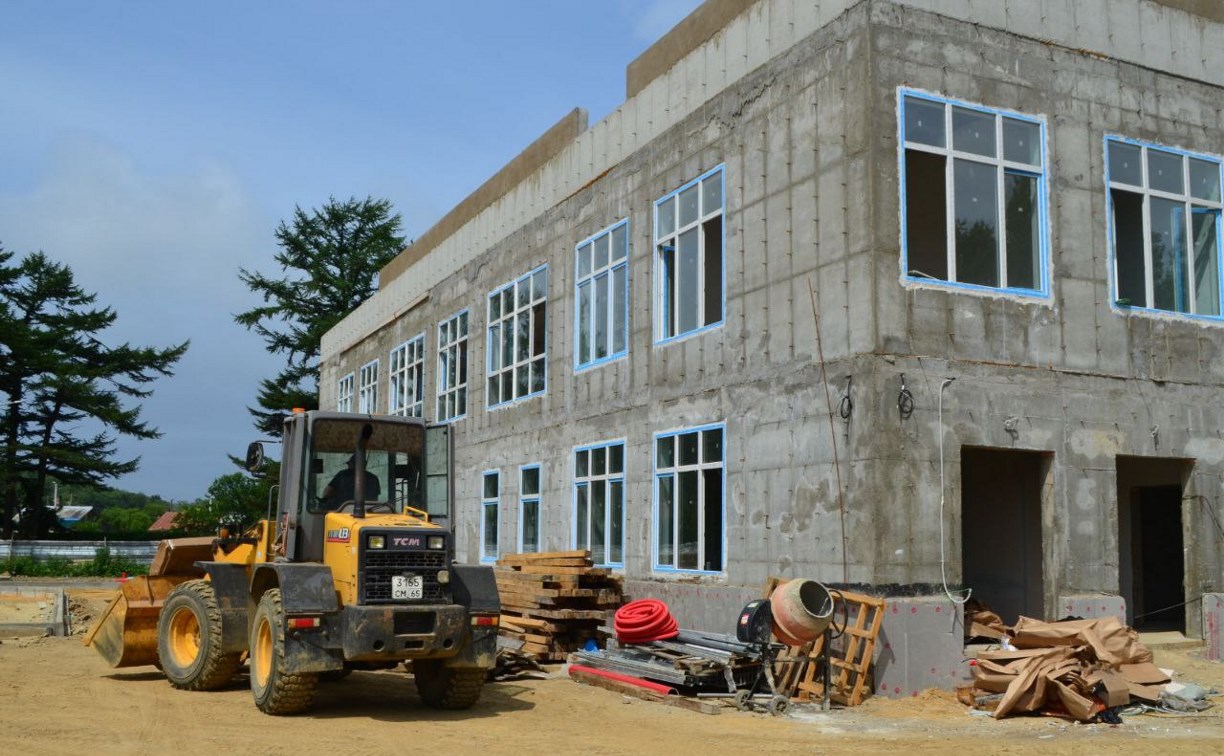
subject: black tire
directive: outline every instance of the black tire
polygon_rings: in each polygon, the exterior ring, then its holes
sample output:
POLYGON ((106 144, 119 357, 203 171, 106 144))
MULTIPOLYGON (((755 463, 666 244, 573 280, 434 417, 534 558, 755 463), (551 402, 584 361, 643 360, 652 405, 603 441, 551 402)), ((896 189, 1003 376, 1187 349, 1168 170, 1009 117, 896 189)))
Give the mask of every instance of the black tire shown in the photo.
POLYGON ((215 690, 228 684, 238 672, 241 660, 241 652, 221 653, 222 629, 220 611, 212 585, 204 580, 191 580, 176 586, 165 600, 158 622, 158 665, 176 688, 191 690, 215 690))
POLYGON ((419 695, 425 704, 437 709, 459 710, 471 708, 480 698, 486 674, 484 669, 456 668, 447 668, 443 662, 436 660, 417 660, 413 662, 414 678, 419 695))
POLYGON ((313 705, 319 676, 314 673, 288 673, 284 671, 285 653, 285 618, 279 589, 273 588, 263 593, 255 614, 250 637, 250 684, 256 706, 263 712, 272 715, 288 715, 305 711, 313 705))

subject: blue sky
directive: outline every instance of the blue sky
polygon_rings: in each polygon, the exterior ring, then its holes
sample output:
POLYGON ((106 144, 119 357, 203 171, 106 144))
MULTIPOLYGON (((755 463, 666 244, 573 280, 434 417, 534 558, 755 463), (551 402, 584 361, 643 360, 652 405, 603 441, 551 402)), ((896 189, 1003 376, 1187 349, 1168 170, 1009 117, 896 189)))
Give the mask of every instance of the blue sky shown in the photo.
POLYGON ((115 485, 173 499, 196 499, 217 475, 232 471, 225 454, 239 454, 255 436, 245 407, 254 402, 256 382, 279 367, 257 338, 233 324, 231 315, 256 303, 236 278, 240 265, 273 273, 274 227, 294 209, 319 207, 330 197, 387 197, 403 217, 405 236, 417 236, 574 106, 587 108, 594 124, 624 100, 624 66, 699 4, 699 0, 510 1, 428 2, 282 0, 254 2, 8 0, 0 4, 0 244, 19 255, 38 250, 72 266, 81 284, 119 312, 119 321, 102 340, 164 346, 191 338, 192 346, 173 378, 160 381, 143 411, 165 436, 152 442, 120 441, 120 455, 142 457, 142 468, 115 485))

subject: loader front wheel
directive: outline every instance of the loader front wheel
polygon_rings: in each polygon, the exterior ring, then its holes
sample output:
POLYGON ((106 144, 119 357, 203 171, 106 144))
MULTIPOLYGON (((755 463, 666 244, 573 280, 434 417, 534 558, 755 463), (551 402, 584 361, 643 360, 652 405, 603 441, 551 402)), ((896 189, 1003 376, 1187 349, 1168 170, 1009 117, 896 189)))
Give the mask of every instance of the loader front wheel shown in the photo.
POLYGON ((434 708, 456 710, 471 708, 479 700, 486 674, 484 669, 452 668, 445 666, 443 662, 436 660, 414 660, 413 665, 413 673, 418 693, 425 704, 434 708))
POLYGON ((273 715, 287 715, 308 710, 313 704, 319 676, 314 673, 290 673, 285 671, 285 619, 280 589, 268 589, 261 598, 254 619, 250 641, 250 684, 256 705, 262 712, 273 715))
POLYGON ((241 653, 223 653, 221 649, 222 633, 221 614, 212 585, 205 580, 191 580, 176 586, 166 599, 158 623, 158 654, 160 667, 174 687, 189 690, 213 690, 224 686, 232 680, 239 668, 241 653))

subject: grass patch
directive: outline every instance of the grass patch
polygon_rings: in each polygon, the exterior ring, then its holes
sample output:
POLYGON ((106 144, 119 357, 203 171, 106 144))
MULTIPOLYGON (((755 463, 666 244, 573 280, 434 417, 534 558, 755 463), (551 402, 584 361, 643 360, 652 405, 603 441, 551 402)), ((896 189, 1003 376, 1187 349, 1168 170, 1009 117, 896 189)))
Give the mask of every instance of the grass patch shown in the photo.
POLYGON ((12 556, 0 565, 0 571, 6 571, 14 576, 39 577, 117 577, 124 574, 133 575, 147 574, 148 566, 125 557, 114 556, 108 547, 102 547, 95 550, 94 559, 86 561, 74 561, 60 557, 40 559, 30 556, 12 556))

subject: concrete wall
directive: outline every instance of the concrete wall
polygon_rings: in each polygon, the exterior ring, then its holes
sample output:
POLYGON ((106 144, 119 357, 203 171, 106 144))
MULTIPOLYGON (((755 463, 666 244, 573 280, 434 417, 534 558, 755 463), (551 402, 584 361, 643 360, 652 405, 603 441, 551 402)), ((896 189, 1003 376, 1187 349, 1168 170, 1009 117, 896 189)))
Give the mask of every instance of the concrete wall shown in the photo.
MULTIPOLYGON (((1213 358, 1224 346, 1221 324, 1120 309, 1110 303, 1103 137, 1121 135, 1213 154, 1224 153, 1220 88, 898 6, 879 2, 872 7, 876 187, 874 195, 877 349, 897 357, 880 370, 920 381, 918 419, 937 404, 937 384, 944 376, 957 378, 944 395, 945 450, 967 445, 1054 452, 1054 506, 1045 513, 1048 560, 1047 608, 1053 609, 1056 592, 1120 591, 1116 480, 1118 455, 1196 459, 1186 494, 1219 499, 1224 448, 1218 399, 1224 362, 1213 358), (1049 301, 1027 301, 902 282, 899 269, 896 88, 902 85, 1047 118, 1053 294, 1049 301)), ((879 520, 898 523, 877 533, 877 557, 909 556, 876 572, 883 582, 923 582, 933 580, 935 557, 912 527, 925 521, 938 498, 936 429, 887 432, 898 424, 882 417, 866 419, 862 426, 877 429, 863 450, 882 461, 868 488, 914 491, 914 497, 880 497, 879 520)), ((1186 511, 1189 535, 1199 541, 1187 561, 1188 598, 1220 582, 1219 539, 1199 506, 1186 511)), ((945 459, 949 516, 948 552, 959 556, 959 454, 945 459)), ((876 388, 881 395, 895 395, 899 377, 889 374, 876 388)), ((1197 611, 1186 611, 1189 626, 1198 627, 1197 611)), ((959 568, 953 564, 949 579, 960 580, 959 568)))
MULTIPOLYGON (((432 417, 437 322, 470 307, 471 388, 468 417, 457 422, 459 546, 469 560, 477 558, 480 471, 502 470, 502 550, 511 550, 517 519, 517 466, 543 462, 543 549, 570 546, 573 446, 624 438, 627 452, 626 575, 635 594, 652 589, 667 596, 682 624, 720 629, 770 575, 799 576, 907 593, 941 594, 944 575, 954 589, 960 581, 960 448, 966 445, 1052 454, 1052 480, 1042 499, 1046 609, 1054 617, 1064 597, 1120 591, 1116 482, 1118 454, 1192 459, 1187 503, 1187 597, 1219 587, 1222 564, 1212 517, 1224 470, 1219 389, 1224 373, 1220 325, 1118 310, 1109 305, 1103 135, 1121 134, 1216 154, 1223 153, 1220 86, 1224 83, 1224 25, 1152 2, 1046 2, 946 0, 812 2, 761 0, 445 238, 324 338, 321 402, 333 407, 337 378, 373 358, 381 359, 380 396, 386 397, 386 353, 407 338, 426 332, 426 415, 432 417), (900 276, 896 89, 901 85, 1047 118, 1053 294, 1041 302, 904 283, 900 276), (673 344, 652 343, 652 201, 720 163, 726 169, 726 321, 722 326, 673 344), (652 433, 713 422, 727 425, 727 567, 725 575, 677 579, 651 569, 652 433), (486 294, 543 263, 550 264, 548 390, 543 396, 491 412, 483 407, 486 294), (574 243, 623 218, 631 220, 631 332, 629 357, 576 375, 572 372, 574 243), (853 408, 846 420, 830 414, 848 385, 853 408), (915 398, 912 415, 896 408, 902 379, 915 398)), ((952 674, 946 653, 934 675, 952 674)), ((1188 610, 1191 631, 1202 621, 1188 610)))

